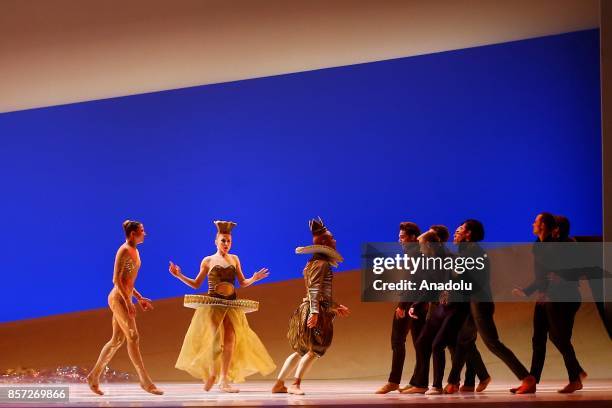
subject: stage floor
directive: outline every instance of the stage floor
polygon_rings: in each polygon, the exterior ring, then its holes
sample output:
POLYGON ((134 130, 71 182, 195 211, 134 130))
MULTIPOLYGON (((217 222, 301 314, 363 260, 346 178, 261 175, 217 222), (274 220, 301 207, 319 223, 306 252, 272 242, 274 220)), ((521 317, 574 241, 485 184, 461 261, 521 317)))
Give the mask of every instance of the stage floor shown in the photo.
MULTIPOLYGON (((377 395, 372 392, 382 384, 378 381, 362 381, 306 380, 302 385, 307 394, 303 396, 269 393, 272 382, 251 381, 240 385, 241 392, 237 394, 222 393, 216 390, 206 393, 200 383, 157 383, 166 393, 162 396, 148 395, 135 384, 102 384, 101 389, 107 393, 103 396, 97 396, 91 393, 85 384, 70 384, 70 402, 61 406, 88 406, 117 407, 154 406, 158 407, 173 406, 272 406, 295 405, 321 406, 396 405, 425 405, 432 407, 447 405, 457 406, 500 407, 505 406, 528 407, 610 407, 612 403, 612 381, 587 381, 584 389, 571 395, 562 395, 555 391, 565 384, 558 382, 545 383, 538 387, 538 394, 516 396, 509 393, 508 389, 516 384, 502 383, 492 383, 484 393, 459 394, 438 396, 404 395, 395 392, 384 395, 377 395)), ((0 405, 14 407, 23 404, 0 405)), ((42 404, 29 404, 33 406, 42 404)))

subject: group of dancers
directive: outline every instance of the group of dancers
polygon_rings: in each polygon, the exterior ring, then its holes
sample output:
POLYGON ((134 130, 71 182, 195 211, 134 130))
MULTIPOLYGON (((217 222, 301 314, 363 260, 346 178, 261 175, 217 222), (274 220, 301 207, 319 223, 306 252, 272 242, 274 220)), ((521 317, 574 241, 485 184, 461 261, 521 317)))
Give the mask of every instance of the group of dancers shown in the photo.
MULTIPOLYGON (((561 279, 551 271, 545 270, 534 249, 536 277, 530 286, 513 290, 516 296, 527 296, 536 293, 538 297, 534 314, 533 357, 529 371, 500 340, 494 319, 495 308, 490 289, 488 260, 467 300, 454 298, 452 293, 439 292, 433 300, 399 303, 394 311, 391 334, 392 364, 388 382, 375 392, 382 395, 396 390, 403 394, 453 394, 457 392, 483 392, 492 380, 476 346, 477 334, 491 352, 503 361, 522 383, 509 391, 516 394, 535 393, 544 365, 547 335, 562 354, 568 371, 569 383, 559 392, 568 394, 580 389, 587 374, 578 363, 571 341, 574 318, 580 305, 577 283, 575 302, 554 302, 546 296, 561 279), (405 341, 410 331, 415 353, 415 366, 407 387, 400 386, 406 351, 405 341), (452 358, 452 365, 444 389, 445 354, 448 347, 452 358), (430 359, 433 363, 433 382, 429 388, 430 359), (463 385, 459 378, 465 366, 463 385)), ((207 392, 217 383, 220 391, 234 393, 240 391, 231 383, 244 381, 245 377, 255 373, 270 375, 276 367, 265 347, 249 325, 242 304, 237 299, 234 282, 244 288, 267 277, 269 273, 266 267, 245 278, 238 256, 230 254, 234 222, 215 221, 217 232, 215 240, 217 251, 202 260, 199 272, 195 278, 186 277, 178 265, 170 262, 169 273, 196 290, 208 279, 207 297, 220 300, 196 309, 187 332, 175 366, 202 380, 207 392)), ((296 253, 312 255, 303 270, 306 295, 290 317, 287 336, 293 352, 286 359, 271 389, 272 393, 304 394, 300 383, 315 360, 323 355, 332 343, 334 318, 351 314, 346 306, 334 302, 332 294, 333 268, 344 259, 337 251, 334 236, 319 218, 309 222, 313 245, 296 248, 296 253), (289 377, 294 380, 288 387, 284 384, 289 377)), ((88 386, 96 394, 103 395, 99 382, 101 374, 119 348, 126 342, 129 356, 136 370, 141 387, 147 392, 157 395, 164 394, 153 382, 144 367, 140 351, 133 298, 144 312, 153 309, 153 303, 136 290, 135 283, 141 263, 137 246, 144 242, 146 234, 142 222, 128 220, 123 223, 126 240, 116 253, 113 278, 114 286, 107 299, 112 313, 113 336, 103 347, 96 364, 87 377, 88 386)), ((433 224, 425 233, 413 222, 401 222, 399 228, 399 241, 411 255, 481 257, 486 253, 478 243, 484 239, 484 226, 479 220, 469 219, 457 227, 453 237, 459 252, 453 255, 443 244, 450 238, 448 227, 433 224)), ((533 230, 538 242, 570 241, 568 219, 542 212, 534 219, 533 230)))
MULTIPOLYGON (((217 251, 202 260, 199 272, 195 278, 186 277, 179 266, 170 261, 169 272, 188 286, 197 289, 208 279, 207 300, 215 299, 219 302, 207 302, 196 309, 185 337, 175 367, 182 370, 203 381, 205 390, 209 391, 217 381, 220 391, 230 393, 240 392, 232 383, 244 381, 245 377, 257 373, 268 375, 276 369, 274 362, 255 332, 250 328, 245 314, 244 301, 238 301, 234 284, 237 280, 241 287, 246 287, 268 276, 269 272, 265 267, 245 279, 238 256, 229 253, 232 245, 232 230, 237 224, 229 221, 215 221, 217 232, 215 240, 217 251)), ((290 317, 287 336, 293 352, 285 361, 271 390, 272 393, 286 393, 302 395, 301 380, 317 358, 323 356, 331 344, 333 333, 333 321, 336 316, 346 317, 351 313, 346 306, 334 302, 332 296, 333 268, 344 259, 337 251, 334 236, 319 217, 309 222, 313 245, 296 248, 296 253, 311 255, 303 271, 307 294, 290 317), (288 388, 284 382, 290 376, 294 381, 288 388)), ((116 253, 113 280, 114 286, 108 297, 109 306, 113 314, 112 323, 113 331, 111 339, 105 344, 95 365, 87 377, 89 388, 98 395, 104 395, 99 384, 101 374, 119 348, 126 342, 129 356, 136 370, 141 387, 151 394, 162 395, 163 391, 154 384, 144 367, 139 347, 139 336, 135 318, 134 297, 143 312, 154 309, 151 300, 142 296, 134 287, 141 263, 137 246, 143 243, 146 235, 143 223, 128 220, 123 223, 126 240, 116 253)))
MULTIPOLYGON (((472 280, 475 285, 472 291, 457 298, 456 294, 445 292, 438 293, 436 301, 424 302, 400 302, 394 312, 391 339, 393 355, 391 371, 387 382, 375 392, 385 394, 396 390, 403 394, 420 394, 433 395, 478 392, 484 391, 492 380, 476 346, 476 339, 479 334, 486 347, 506 365, 522 383, 509 391, 515 394, 528 394, 536 392, 536 385, 540 380, 545 360, 547 335, 561 353, 568 373, 569 383, 557 392, 570 394, 582 388, 582 381, 588 376, 578 362, 571 340, 575 316, 580 306, 580 297, 577 280, 567 280, 546 266, 542 249, 534 244, 534 282, 525 288, 514 288, 513 295, 522 297, 537 294, 533 323, 533 356, 530 371, 521 363, 512 351, 501 342, 494 320, 495 307, 490 288, 490 266, 487 258, 484 270, 478 272, 478 277, 462 274, 462 279, 472 280), (410 331, 415 353, 415 365, 411 378, 405 387, 400 386, 406 352, 405 341, 410 331), (446 385, 442 387, 445 368, 445 351, 448 347, 452 362, 446 385), (433 365, 433 382, 429 388, 430 358, 433 365), (563 291, 564 300, 550 298, 563 291), (465 366, 463 386, 460 383, 460 375, 465 366), (474 384, 477 376, 480 384, 474 384)), ((422 234, 417 224, 403 221, 400 225, 399 240, 407 251, 418 251, 428 256, 455 256, 444 245, 450 235, 446 226, 434 225, 426 232, 422 234)), ((479 220, 468 219, 457 228, 452 238, 458 249, 457 256, 477 258, 486 254, 478 243, 484 239, 484 226, 479 220)), ((570 242, 574 240, 569 235, 569 220, 563 216, 556 216, 545 212, 537 215, 533 225, 533 232, 537 242, 570 242)), ((451 272, 442 281, 458 277, 451 272)))

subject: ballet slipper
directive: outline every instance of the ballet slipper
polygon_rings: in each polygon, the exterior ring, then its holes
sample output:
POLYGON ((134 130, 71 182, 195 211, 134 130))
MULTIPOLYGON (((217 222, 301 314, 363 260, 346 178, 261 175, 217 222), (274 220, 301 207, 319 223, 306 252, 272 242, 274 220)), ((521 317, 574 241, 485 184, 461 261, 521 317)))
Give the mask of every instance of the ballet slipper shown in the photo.
POLYGON ((515 394, 531 394, 536 392, 536 380, 534 376, 530 375, 523 379, 521 384, 516 390, 515 394))
POLYGON ((222 381, 219 385, 219 390, 226 393, 238 393, 239 391, 239 389, 232 387, 228 382, 224 381, 222 381))
POLYGON ((287 391, 289 394, 298 395, 303 395, 305 394, 303 390, 301 389, 299 385, 294 385, 296 384, 292 385, 287 389, 287 391))
POLYGON ((485 379, 479 382, 478 386, 476 388, 476 392, 482 392, 486 389, 490 382, 491 382, 492 378, 490 376, 485 379))
POLYGON ((458 392, 459 390, 459 384, 454 384, 448 383, 444 388, 444 393, 447 394, 454 394, 458 392))
POLYGON ((374 393, 379 394, 384 394, 388 393, 392 391, 399 390, 399 384, 394 383, 390 382, 388 382, 381 387, 374 393))
POLYGON ((557 391, 558 393, 567 394, 572 393, 578 390, 582 389, 582 384, 580 380, 576 380, 569 383, 563 388, 557 391))
POLYGON ((284 384, 284 381, 280 380, 277 380, 273 386, 271 392, 274 393, 287 393, 287 388, 284 384))

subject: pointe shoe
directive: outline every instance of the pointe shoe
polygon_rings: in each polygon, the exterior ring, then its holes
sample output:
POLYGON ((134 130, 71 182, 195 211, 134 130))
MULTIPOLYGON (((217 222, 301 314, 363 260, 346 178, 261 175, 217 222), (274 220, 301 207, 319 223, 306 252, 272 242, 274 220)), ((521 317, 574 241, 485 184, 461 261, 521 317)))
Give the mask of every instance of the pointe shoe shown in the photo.
POLYGON ((148 392, 154 395, 162 395, 165 393, 164 392, 156 387, 155 384, 152 383, 146 386, 141 384, 141 388, 147 392, 148 392))
POLYGON ((91 391, 98 395, 104 395, 104 394, 99 388, 99 384, 93 382, 93 379, 89 374, 86 378, 88 385, 91 391))
POLYGON ((419 387, 413 386, 401 392, 403 394, 425 394, 428 390, 428 388, 426 387, 419 387))
POLYGON ((277 380, 273 386, 271 392, 274 393, 287 393, 287 387, 285 386, 283 381, 279 380, 277 380))
POLYGON ((216 378, 216 376, 210 376, 206 381, 204 385, 204 390, 208 392, 211 389, 215 382, 216 378))
POLYGON ((479 382, 478 386, 476 388, 476 392, 482 392, 486 389, 490 382, 491 382, 492 378, 490 376, 485 379, 479 382))
POLYGON ((515 394, 531 394, 536 392, 536 380, 534 376, 530 375, 523 379, 521 384, 516 390, 515 394))
POLYGON ((460 386, 459 391, 461 393, 468 393, 476 391, 474 386, 465 385, 465 384, 460 386))
POLYGON ((424 395, 442 395, 444 392, 443 388, 433 387, 424 393, 426 394, 424 395))
POLYGON ((443 390, 445 394, 454 394, 458 392, 459 390, 459 384, 454 384, 448 383, 444 388, 444 390, 443 390))
POLYGON ((569 383, 563 388, 557 391, 558 393, 567 394, 572 393, 578 390, 582 389, 582 384, 580 380, 576 380, 569 383))
POLYGON ((299 386, 295 385, 291 385, 287 390, 287 391, 289 394, 298 395, 302 395, 306 394, 304 392, 299 386))
POLYGON ((238 393, 239 391, 239 389, 232 387, 229 383, 225 382, 221 382, 219 385, 219 390, 223 392, 230 393, 238 393))
POLYGON ((384 394, 388 393, 392 391, 399 390, 399 384, 394 383, 390 382, 388 382, 381 387, 374 393, 379 394, 384 394))

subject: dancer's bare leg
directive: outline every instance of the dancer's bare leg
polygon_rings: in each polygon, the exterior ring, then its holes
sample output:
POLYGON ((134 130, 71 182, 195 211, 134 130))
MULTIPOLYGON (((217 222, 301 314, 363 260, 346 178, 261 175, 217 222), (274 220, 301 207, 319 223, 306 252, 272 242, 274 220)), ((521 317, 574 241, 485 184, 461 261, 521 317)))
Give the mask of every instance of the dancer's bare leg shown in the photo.
POLYGON ((141 387, 148 392, 157 395, 162 395, 163 391, 159 390, 153 383, 144 366, 139 348, 139 335, 134 317, 129 316, 125 305, 122 299, 115 299, 110 302, 111 309, 114 313, 114 317, 122 331, 127 341, 128 354, 137 372, 140 382, 141 387))
POLYGON ((213 313, 210 318, 210 321, 207 329, 216 334, 217 337, 213 339, 213 354, 214 356, 212 364, 209 370, 209 375, 207 379, 204 384, 205 391, 210 391, 215 383, 219 375, 219 366, 216 360, 217 353, 222 353, 223 348, 221 342, 222 337, 220 333, 220 327, 225 317, 225 313, 220 315, 215 313, 213 313))
POLYGON ((229 317, 226 315, 223 322, 224 331, 223 344, 222 364, 221 369, 221 381, 219 385, 220 390, 224 392, 235 393, 240 391, 236 388, 234 388, 229 384, 228 373, 234 351, 235 341, 235 332, 229 317))
POLYGON ((87 381, 90 389, 95 393, 99 395, 105 395, 99 388, 99 381, 102 371, 109 363, 117 351, 123 344, 125 341, 125 337, 116 319, 113 316, 112 325, 113 330, 111 339, 104 345, 97 361, 95 365, 87 377, 87 381))
POLYGON ((294 372, 300 360, 300 355, 296 352, 294 352, 286 359, 280 371, 276 382, 272 388, 272 393, 287 393, 287 389, 284 384, 284 380, 288 377, 289 373, 294 372))
POLYGON ((288 393, 298 395, 302 395, 305 393, 300 389, 301 384, 301 380, 306 373, 310 368, 317 357, 317 356, 314 352, 310 351, 303 356, 300 360, 297 369, 294 383, 287 389, 288 393))

